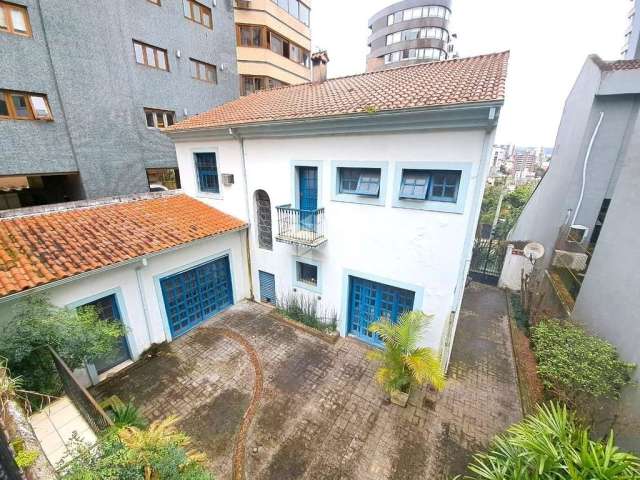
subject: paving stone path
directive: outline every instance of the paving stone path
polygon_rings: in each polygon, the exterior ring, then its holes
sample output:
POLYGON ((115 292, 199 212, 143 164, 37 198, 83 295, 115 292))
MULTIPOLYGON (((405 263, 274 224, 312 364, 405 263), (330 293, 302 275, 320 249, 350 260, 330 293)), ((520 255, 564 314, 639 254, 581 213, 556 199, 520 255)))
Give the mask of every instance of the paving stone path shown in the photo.
POLYGON ((168 345, 161 347, 156 355, 139 363, 94 390, 99 398, 115 394, 125 401, 132 399, 150 420, 177 414, 181 418, 179 427, 192 437, 194 447, 208 455, 208 466, 219 480, 234 478, 233 461, 235 444, 255 397, 256 367, 245 347, 233 339, 220 335, 220 329, 232 331, 258 354, 263 380, 260 403, 246 432, 245 478, 260 480, 336 480, 340 479, 381 480, 437 479, 463 472, 471 454, 521 416, 504 294, 497 289, 473 284, 466 292, 455 341, 446 391, 437 396, 425 389, 413 393, 406 409, 387 404, 374 379, 375 367, 366 360, 367 347, 352 338, 340 339, 334 346, 279 321, 263 306, 248 302, 237 305, 168 345))

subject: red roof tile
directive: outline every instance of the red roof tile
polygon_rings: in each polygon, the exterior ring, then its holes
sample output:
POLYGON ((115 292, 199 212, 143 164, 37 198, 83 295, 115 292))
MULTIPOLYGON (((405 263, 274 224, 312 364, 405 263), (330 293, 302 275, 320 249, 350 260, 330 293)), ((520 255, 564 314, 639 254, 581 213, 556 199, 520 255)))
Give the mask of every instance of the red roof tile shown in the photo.
POLYGON ((611 71, 627 70, 640 69, 640 58, 635 60, 622 60, 606 62, 602 62, 601 67, 602 70, 611 71))
POLYGON ((263 91, 229 102, 207 112, 188 118, 166 129, 170 132, 184 130, 258 123, 281 120, 290 120, 409 109, 471 103, 500 101, 504 100, 509 51, 474 57, 426 63, 328 80, 321 83, 309 83, 263 91))
POLYGON ((160 251, 199 239, 243 228, 245 222, 219 211, 185 195, 166 195, 160 197, 134 200, 95 206, 4 219, 0 219, 0 297, 142 256, 160 251))

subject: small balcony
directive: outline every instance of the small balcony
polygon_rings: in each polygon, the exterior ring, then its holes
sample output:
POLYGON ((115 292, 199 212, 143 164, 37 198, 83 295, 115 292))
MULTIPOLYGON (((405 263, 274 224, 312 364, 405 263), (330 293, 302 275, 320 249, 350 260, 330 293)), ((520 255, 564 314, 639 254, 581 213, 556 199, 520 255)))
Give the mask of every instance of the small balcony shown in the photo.
POLYGON ((275 238, 277 241, 294 245, 300 245, 313 248, 318 247, 327 241, 325 235, 324 208, 313 210, 304 210, 293 208, 290 205, 276 206, 278 221, 278 232, 275 238))

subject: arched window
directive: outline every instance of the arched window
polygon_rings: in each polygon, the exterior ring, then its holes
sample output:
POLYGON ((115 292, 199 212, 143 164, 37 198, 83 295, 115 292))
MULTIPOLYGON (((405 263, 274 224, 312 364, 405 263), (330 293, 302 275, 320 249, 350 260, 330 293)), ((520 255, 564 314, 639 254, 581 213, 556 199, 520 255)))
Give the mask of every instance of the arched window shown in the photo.
POLYGON ((258 233, 258 239, 259 247, 270 250, 273 249, 271 212, 271 203, 268 194, 262 190, 257 190, 254 195, 255 199, 257 221, 258 233))

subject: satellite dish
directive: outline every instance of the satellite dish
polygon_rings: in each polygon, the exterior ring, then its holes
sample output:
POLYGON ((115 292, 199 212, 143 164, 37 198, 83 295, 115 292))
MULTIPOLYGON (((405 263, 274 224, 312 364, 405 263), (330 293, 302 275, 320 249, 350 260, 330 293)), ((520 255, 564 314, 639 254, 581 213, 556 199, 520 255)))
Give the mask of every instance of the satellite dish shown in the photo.
POLYGON ((523 251, 525 256, 533 261, 537 260, 543 257, 545 252, 544 246, 542 244, 535 242, 531 242, 525 246, 523 251))

